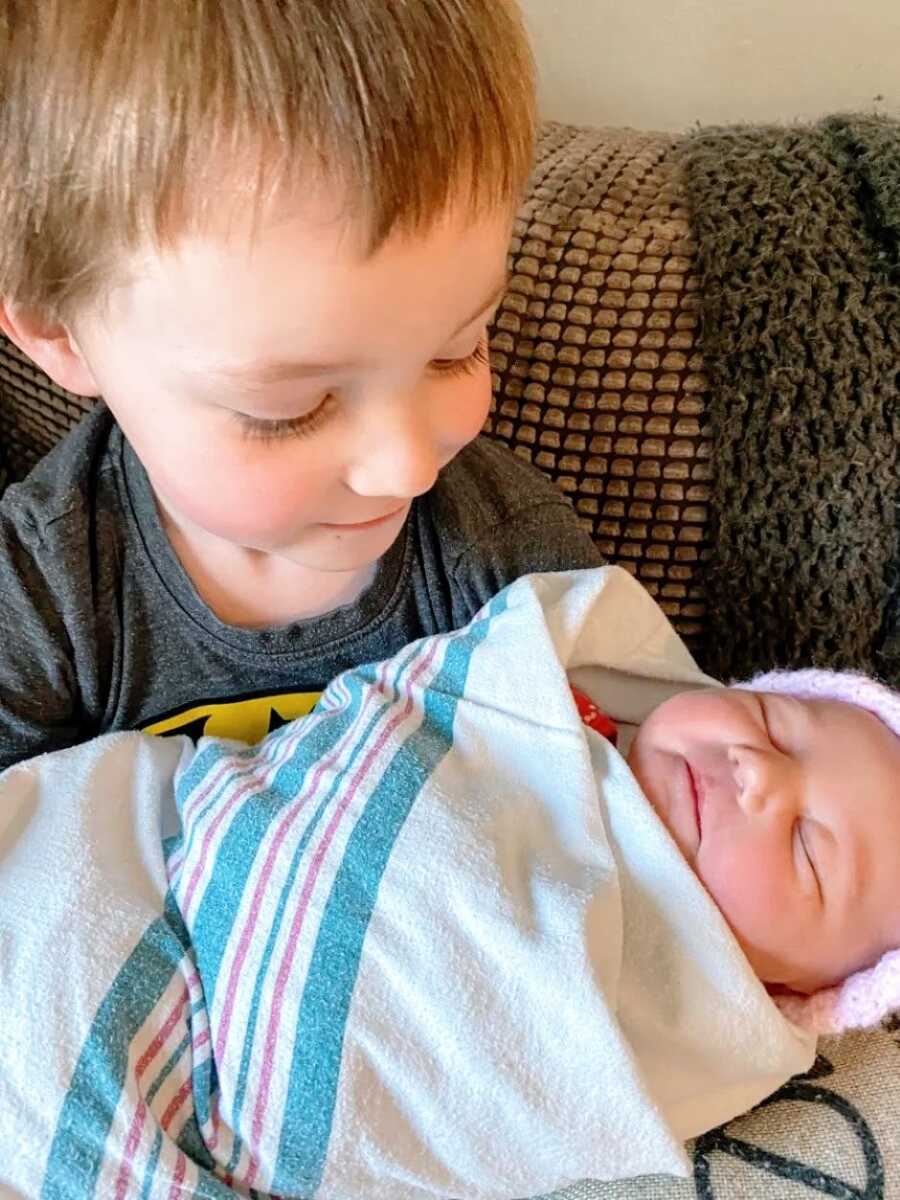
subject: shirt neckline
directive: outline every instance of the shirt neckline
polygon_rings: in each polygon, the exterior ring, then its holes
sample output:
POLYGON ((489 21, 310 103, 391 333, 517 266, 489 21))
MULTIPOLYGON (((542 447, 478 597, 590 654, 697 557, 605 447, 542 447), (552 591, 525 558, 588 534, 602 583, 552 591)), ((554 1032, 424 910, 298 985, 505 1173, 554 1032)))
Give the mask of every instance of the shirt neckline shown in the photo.
POLYGON ((403 527, 393 544, 377 563, 373 579, 354 601, 318 616, 301 619, 286 625, 249 629, 223 622, 202 599, 174 550, 161 520, 156 499, 146 471, 121 429, 115 424, 110 447, 119 460, 124 497, 139 535, 148 564, 162 586, 188 619, 207 634, 235 649, 258 654, 320 655, 348 639, 371 633, 378 624, 387 619, 404 591, 411 567, 411 554, 413 511, 419 501, 414 501, 403 527))

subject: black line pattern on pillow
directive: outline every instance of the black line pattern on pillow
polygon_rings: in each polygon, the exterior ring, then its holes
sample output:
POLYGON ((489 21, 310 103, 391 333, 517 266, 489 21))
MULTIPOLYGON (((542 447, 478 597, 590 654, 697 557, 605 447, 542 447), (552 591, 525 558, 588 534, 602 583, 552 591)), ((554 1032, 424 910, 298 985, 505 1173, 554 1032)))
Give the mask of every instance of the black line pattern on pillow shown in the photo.
MULTIPOLYGON (((825 1104, 843 1118, 858 1141, 866 1177, 862 1187, 824 1172, 812 1164, 785 1157, 727 1133, 728 1126, 713 1130, 697 1139, 693 1153, 695 1190, 698 1200, 728 1200, 718 1194, 712 1180, 710 1159, 713 1153, 719 1152, 777 1178, 804 1184, 813 1192, 840 1200, 884 1200, 884 1165, 877 1141, 868 1123, 856 1107, 835 1091, 822 1087, 817 1081, 832 1074, 834 1070, 832 1063, 822 1055, 818 1055, 809 1073, 790 1080, 779 1091, 758 1105, 759 1109, 785 1100, 825 1104)), ((729 1172, 727 1187, 732 1196, 735 1182, 733 1172, 729 1172)))

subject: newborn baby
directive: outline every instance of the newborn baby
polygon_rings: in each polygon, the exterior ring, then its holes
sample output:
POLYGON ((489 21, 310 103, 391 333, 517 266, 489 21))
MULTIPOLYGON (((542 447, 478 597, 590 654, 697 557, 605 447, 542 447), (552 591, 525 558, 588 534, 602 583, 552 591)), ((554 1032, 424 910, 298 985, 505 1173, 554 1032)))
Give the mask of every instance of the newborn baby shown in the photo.
POLYGON ((418 643, 387 664, 337 680, 311 720, 282 730, 250 752, 205 740, 178 780, 184 842, 168 861, 172 889, 194 946, 217 1085, 200 1128, 218 1170, 242 1186, 323 1198, 512 1197, 550 1190, 578 1178, 689 1172, 681 1143, 751 1107, 813 1061, 814 1037, 802 1029, 810 1001, 834 1012, 833 983, 871 993, 868 977, 842 982, 900 945, 900 707, 892 692, 857 677, 811 672, 766 676, 748 688, 720 689, 700 674, 657 607, 623 571, 608 570, 519 581, 462 632, 418 643), (766 988, 791 993, 793 1023, 786 1020, 766 988))
POLYGON ((726 690, 701 673, 651 597, 621 569, 526 577, 505 590, 464 629, 411 645, 387 662, 338 677, 309 717, 279 729, 258 746, 117 734, 17 766, 0 776, 0 1006, 15 1015, 0 1075, 0 1192, 16 1195, 142 1196, 263 1194, 324 1200, 504 1200, 549 1192, 577 1179, 691 1173, 683 1142, 751 1108, 813 1062, 816 1032, 870 1024, 900 1004, 900 704, 895 694, 863 677, 811 671, 768 675, 726 690))

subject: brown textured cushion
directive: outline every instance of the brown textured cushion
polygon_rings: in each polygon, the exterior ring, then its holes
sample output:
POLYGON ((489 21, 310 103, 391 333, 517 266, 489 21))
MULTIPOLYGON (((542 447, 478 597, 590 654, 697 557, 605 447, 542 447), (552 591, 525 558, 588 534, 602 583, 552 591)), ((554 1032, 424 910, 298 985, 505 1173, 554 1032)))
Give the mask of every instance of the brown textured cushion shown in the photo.
POLYGON ((13 344, 0 334, 0 445, 3 449, 8 470, 13 478, 22 478, 42 455, 90 409, 92 401, 71 394, 58 387, 13 344))
POLYGON ((543 132, 529 195, 521 210, 511 249, 511 284, 497 318, 491 343, 495 378, 495 404, 487 429, 544 470, 568 494, 605 555, 637 575, 695 649, 699 644, 706 616, 702 572, 707 553, 712 450, 704 419, 708 385, 698 347, 699 297, 692 267, 694 248, 676 162, 676 140, 668 136, 612 130, 581 129, 551 124, 543 132))

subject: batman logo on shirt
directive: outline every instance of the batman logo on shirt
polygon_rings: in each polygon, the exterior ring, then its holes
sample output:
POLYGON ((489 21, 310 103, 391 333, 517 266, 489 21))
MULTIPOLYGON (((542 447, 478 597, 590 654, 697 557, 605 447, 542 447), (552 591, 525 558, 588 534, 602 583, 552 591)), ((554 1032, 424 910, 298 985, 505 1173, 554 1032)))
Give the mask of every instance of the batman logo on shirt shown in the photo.
POLYGON ((224 701, 212 701, 193 705, 177 712, 157 719, 142 727, 142 733, 158 736, 186 735, 195 741, 204 736, 215 736, 255 744, 272 731, 295 719, 309 714, 321 696, 321 692, 295 692, 224 701))

